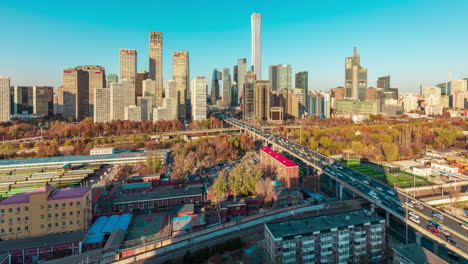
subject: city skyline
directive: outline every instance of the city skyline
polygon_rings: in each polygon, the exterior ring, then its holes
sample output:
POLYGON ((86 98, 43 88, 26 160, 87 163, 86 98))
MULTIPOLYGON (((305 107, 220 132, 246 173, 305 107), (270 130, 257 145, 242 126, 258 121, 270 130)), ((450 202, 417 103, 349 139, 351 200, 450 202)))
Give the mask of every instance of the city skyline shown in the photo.
MULTIPOLYGON (((260 3, 248 8, 234 7, 236 16, 229 14, 225 22, 214 24, 204 20, 196 21, 191 14, 184 19, 195 20, 189 26, 165 21, 165 15, 150 22, 138 14, 139 21, 127 24, 114 18, 105 23, 100 19, 99 25, 88 22, 80 7, 67 16, 58 13, 65 7, 61 4, 50 10, 41 9, 33 2, 29 5, 16 6, 12 3, 0 5, 0 12, 7 14, 0 19, 9 20, 2 25, 14 25, 24 31, 20 35, 10 28, 5 32, 10 32, 10 41, 2 43, 0 47, 10 50, 4 57, 0 69, 1 74, 11 77, 11 85, 61 85, 61 70, 80 65, 103 65, 108 73, 119 73, 118 49, 123 48, 136 49, 139 57, 137 70, 149 70, 147 61, 148 53, 148 32, 152 30, 162 31, 165 36, 163 56, 167 58, 176 50, 188 50, 191 54, 191 76, 205 76, 209 84, 212 68, 233 67, 239 58, 249 58, 246 65, 251 65, 250 56, 250 15, 254 12, 262 13, 262 71, 266 73, 270 65, 291 64, 293 72, 309 71, 309 90, 328 90, 337 86, 343 86, 342 61, 352 47, 357 46, 362 57, 362 62, 369 70, 368 84, 375 87, 378 76, 391 75, 393 86, 404 92, 417 92, 420 84, 434 85, 448 80, 448 72, 452 72, 452 79, 468 77, 463 61, 466 61, 461 42, 442 42, 438 39, 458 38, 463 24, 456 21, 462 17, 456 15, 463 2, 456 9, 433 1, 429 4, 395 2, 370 5, 368 1, 360 1, 353 16, 344 11, 351 6, 344 1, 340 7, 329 6, 325 3, 304 3, 304 10, 295 10, 294 17, 286 12, 296 4, 281 10, 274 4, 268 8, 260 3), (37 47, 26 43, 22 36, 38 34, 29 30, 40 26, 43 40, 37 47), (443 25, 424 19, 434 14, 451 11, 443 25), (66 33, 64 28, 78 29, 87 25, 90 32, 81 30, 66 33), (67 46, 54 40, 57 33, 67 41, 67 46), (100 42, 103 30, 108 40, 100 42), (348 22, 355 26, 351 28, 342 27, 348 22), (39 64, 42 70, 40 74, 34 69, 39 64), (43 61, 43 56, 49 56, 49 60, 43 61), (312 7, 320 7, 321 12, 312 7), (277 35, 285 36, 278 40, 277 35), (24 61, 28 57, 32 61, 24 61), (385 14, 379 13, 385 9, 385 14), (309 32, 305 37, 303 32, 309 32), (376 34, 381 34, 377 39, 376 34)), ((171 64, 166 62, 163 66, 163 80, 171 79, 171 64)), ((95 9, 114 8, 100 3, 95 9)), ((181 10, 182 14, 190 11, 190 3, 186 9, 181 10)), ((96 14, 87 14, 93 20, 96 14)))

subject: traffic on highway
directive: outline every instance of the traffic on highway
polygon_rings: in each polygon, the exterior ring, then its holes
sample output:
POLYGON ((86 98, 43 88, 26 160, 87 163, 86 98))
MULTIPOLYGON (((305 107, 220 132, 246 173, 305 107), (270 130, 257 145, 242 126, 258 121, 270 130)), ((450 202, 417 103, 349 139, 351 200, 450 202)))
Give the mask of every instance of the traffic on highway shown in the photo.
MULTIPOLYGON (((346 166, 339 163, 333 159, 303 146, 296 142, 262 130, 262 129, 232 118, 222 118, 230 124, 249 130, 284 149, 312 166, 322 168, 323 172, 351 190, 373 202, 388 212, 407 222, 409 225, 418 227, 419 231, 424 230, 426 235, 438 241, 439 243, 454 247, 465 254, 468 252, 468 231, 466 226, 463 222, 436 209, 406 194, 396 190, 346 166)), ((456 253, 451 252, 450 256, 455 259, 459 257, 456 253)))

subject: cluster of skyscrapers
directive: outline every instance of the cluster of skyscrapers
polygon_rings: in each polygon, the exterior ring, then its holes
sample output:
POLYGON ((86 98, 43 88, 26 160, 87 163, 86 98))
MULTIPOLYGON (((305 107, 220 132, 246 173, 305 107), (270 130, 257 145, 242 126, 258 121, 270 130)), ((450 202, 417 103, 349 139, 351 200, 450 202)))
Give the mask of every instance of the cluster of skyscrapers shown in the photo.
POLYGON ((246 58, 240 58, 231 73, 230 68, 214 69, 209 94, 206 77, 197 77, 190 81, 189 51, 173 51, 172 56, 172 78, 164 86, 162 65, 163 35, 160 31, 149 31, 149 44, 148 71, 144 70, 137 71, 137 51, 133 49, 120 49, 120 75, 111 74, 106 77, 105 67, 95 65, 87 65, 64 69, 63 74, 63 85, 57 88, 54 96, 52 87, 34 86, 10 86, 10 78, 0 75, 0 121, 8 121, 11 117, 24 118, 60 114, 67 119, 78 121, 91 117, 96 122, 107 122, 113 120, 153 121, 162 120, 178 120, 185 121, 206 119, 208 101, 214 106, 236 108, 241 109, 244 119, 249 120, 280 121, 308 116, 324 119, 332 116, 345 117, 375 114, 399 115, 405 113, 424 110, 426 114, 441 114, 444 108, 464 109, 468 107, 468 79, 454 80, 431 87, 422 84, 420 94, 410 93, 399 93, 397 88, 391 88, 391 76, 383 76, 378 78, 376 87, 369 87, 367 69, 362 66, 360 56, 355 47, 352 56, 345 58, 344 86, 334 88, 326 92, 309 90, 307 71, 296 72, 294 81, 291 64, 282 64, 269 66, 268 80, 262 79, 261 53, 261 35, 262 15, 254 12, 251 16, 251 63, 249 67, 246 58))

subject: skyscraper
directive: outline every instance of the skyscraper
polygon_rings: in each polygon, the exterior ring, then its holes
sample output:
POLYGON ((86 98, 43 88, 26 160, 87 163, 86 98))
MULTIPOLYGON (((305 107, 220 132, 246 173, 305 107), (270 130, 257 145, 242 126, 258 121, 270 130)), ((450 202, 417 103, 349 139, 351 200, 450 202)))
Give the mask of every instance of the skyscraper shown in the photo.
POLYGON ((153 106, 152 101, 153 103, 153 98, 151 97, 146 97, 142 96, 144 97, 137 97, 137 106, 141 108, 142 121, 152 121, 153 119, 153 106))
POLYGON ((120 49, 120 79, 127 79, 131 81, 131 82, 135 84, 135 82, 137 71, 137 51, 134 49, 120 49))
POLYGON ((271 84, 271 87, 272 91, 286 90, 291 91, 292 87, 292 70, 290 65, 288 64, 281 64, 279 65, 274 65, 269 67, 269 76, 271 84))
POLYGON ((161 106, 153 108, 153 121, 168 120, 178 120, 178 108, 177 89, 175 81, 171 80, 167 82, 166 88, 165 97, 161 106))
POLYGON ((256 77, 255 73, 251 71, 250 71, 245 74, 243 92, 244 96, 243 101, 243 118, 246 120, 253 120, 255 117, 255 111, 254 113, 255 104, 254 89, 256 77))
POLYGON ((238 100, 239 96, 238 94, 239 92, 237 82, 234 81, 232 84, 231 91, 231 106, 238 106, 238 100))
POLYGON ((223 93, 222 97, 223 105, 226 106, 230 106, 231 102, 231 91, 232 85, 231 78, 229 70, 229 68, 224 68, 222 74, 222 89, 223 93))
POLYGON ((125 120, 125 107, 135 104, 135 92, 134 83, 127 79, 124 79, 117 83, 111 83, 110 88, 110 110, 111 120, 125 120))
POLYGON ((244 82, 245 76, 247 69, 247 61, 245 58, 242 58, 238 59, 238 69, 237 74, 238 78, 237 82, 238 92, 238 103, 242 102, 241 101, 242 92, 241 92, 244 86, 244 82))
POLYGON ((141 107, 134 105, 129 105, 124 108, 124 119, 126 120, 135 121, 139 122, 142 121, 142 114, 141 107))
POLYGON ((11 114, 32 114, 44 116, 48 116, 53 114, 53 87, 49 86, 15 86, 10 88, 11 101, 10 99, 11 109, 11 114))
POLYGON ((212 105, 215 105, 220 95, 219 88, 218 72, 216 68, 215 70, 214 68, 213 73, 211 88, 211 94, 210 96, 212 105))
POLYGON ((150 31, 149 34, 149 78, 156 81, 155 92, 156 92, 155 97, 155 102, 156 106, 162 106, 163 86, 162 60, 162 44, 163 40, 162 36, 162 32, 156 31, 150 31))
POLYGON ((191 98, 192 114, 193 120, 202 120, 206 119, 207 115, 207 102, 206 85, 206 81, 205 77, 197 77, 192 80, 191 88, 192 88, 191 98))
POLYGON ((176 84, 178 95, 178 112, 179 118, 182 122, 187 119, 187 103, 189 88, 189 51, 174 51, 173 54, 172 72, 173 78, 176 84))
POLYGON ((356 46, 353 52, 353 57, 346 57, 345 62, 345 97, 349 99, 356 100, 366 100, 367 82, 367 69, 363 68, 360 63, 360 56, 357 52, 356 46))
POLYGON ((255 81, 254 90, 254 113, 255 119, 260 120, 269 120, 270 116, 270 82, 266 80, 257 80, 255 81))
POLYGON ((10 119, 10 78, 5 76, 0 75, 0 122, 8 122, 10 119))
POLYGON ((135 86, 136 95, 134 96, 143 96, 143 88, 142 90, 143 81, 148 79, 149 74, 147 71, 141 70, 143 71, 138 71, 137 74, 135 86))
POLYGON ((91 117, 93 116, 94 106, 95 105, 94 100, 94 92, 96 88, 102 88, 106 87, 106 77, 105 68, 101 66, 95 65, 85 65, 81 67, 84 71, 88 72, 89 88, 89 97, 88 95, 89 101, 88 112, 87 116, 91 117))
POLYGON ((142 96, 154 98, 153 99, 154 101, 155 95, 156 80, 147 79, 142 81, 142 96))
POLYGON ((378 77, 377 84, 377 88, 381 88, 382 89, 386 92, 390 91, 390 75, 386 76, 378 77))
POLYGON ((64 102, 63 109, 63 117, 74 120, 79 121, 89 116, 89 73, 80 67, 76 67, 74 68, 69 68, 63 71, 63 98, 64 102))
MULTIPOLYGON (((110 95, 111 89, 107 88, 96 88, 94 92, 94 97, 95 107, 94 112, 93 119, 95 123, 100 122, 98 123, 103 123, 111 121, 110 104, 110 95)), ((113 85, 112 82, 111 85, 113 85)))
POLYGON ((233 82, 237 82, 238 80, 238 65, 234 65, 233 68, 233 76, 232 80, 233 82))
POLYGON ((251 61, 253 66, 253 70, 256 76, 256 79, 260 80, 262 79, 261 68, 261 26, 262 14, 258 13, 252 13, 251 16, 251 61))
POLYGON ((324 93, 320 91, 309 91, 308 93, 307 112, 311 115, 321 119, 328 118, 330 117, 331 104, 330 100, 330 96, 328 93, 324 93))
POLYGON ((295 78, 295 88, 299 88, 304 90, 307 94, 308 90, 308 73, 307 71, 304 71, 296 73, 295 78))

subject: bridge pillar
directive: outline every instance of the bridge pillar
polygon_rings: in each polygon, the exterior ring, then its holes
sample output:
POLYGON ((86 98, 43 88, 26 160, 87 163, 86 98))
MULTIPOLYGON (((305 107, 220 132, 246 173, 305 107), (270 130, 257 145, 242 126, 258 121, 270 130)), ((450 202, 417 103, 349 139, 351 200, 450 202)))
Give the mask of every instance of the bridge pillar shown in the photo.
POLYGON ((339 197, 342 201, 343 199, 343 190, 344 186, 341 184, 339 184, 339 197))
POLYGON ((421 246, 421 242, 422 234, 419 232, 415 231, 416 243, 417 244, 420 246, 421 246))
POLYGON ((390 214, 387 210, 386 213, 386 227, 388 227, 389 229, 390 225, 390 214))

